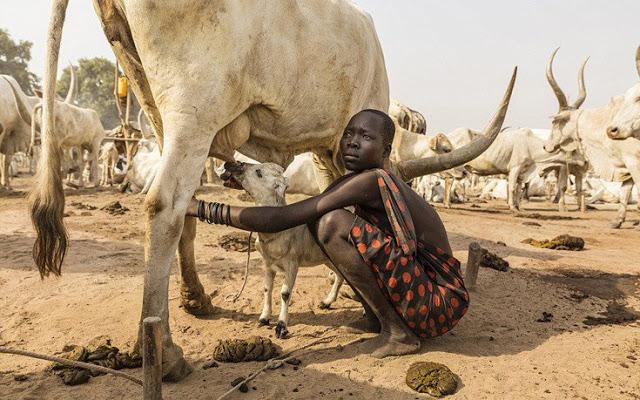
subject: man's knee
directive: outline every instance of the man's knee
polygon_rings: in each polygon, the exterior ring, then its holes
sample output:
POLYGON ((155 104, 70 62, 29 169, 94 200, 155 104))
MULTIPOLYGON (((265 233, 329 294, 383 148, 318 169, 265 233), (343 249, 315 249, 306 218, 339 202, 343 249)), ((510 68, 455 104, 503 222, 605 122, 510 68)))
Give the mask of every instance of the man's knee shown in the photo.
POLYGON ((342 210, 334 210, 324 215, 315 222, 315 231, 316 239, 323 245, 329 244, 333 240, 337 238, 343 239, 348 237, 350 227, 350 223, 347 214, 352 215, 348 211, 342 210))

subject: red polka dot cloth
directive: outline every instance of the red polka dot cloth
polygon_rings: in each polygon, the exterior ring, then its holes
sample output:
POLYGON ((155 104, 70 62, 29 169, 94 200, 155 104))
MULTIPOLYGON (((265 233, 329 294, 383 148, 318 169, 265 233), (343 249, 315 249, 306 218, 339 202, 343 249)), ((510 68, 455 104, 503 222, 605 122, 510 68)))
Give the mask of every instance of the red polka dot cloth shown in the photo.
POLYGON ((459 261, 447 254, 443 250, 416 239, 411 216, 406 207, 401 194, 389 173, 381 169, 376 169, 381 197, 385 207, 386 215, 375 215, 356 207, 356 217, 350 232, 349 240, 357 248, 365 263, 372 268, 380 289, 409 327, 421 338, 435 337, 445 333, 453 328, 467 311, 469 303, 469 296, 462 279, 459 261))

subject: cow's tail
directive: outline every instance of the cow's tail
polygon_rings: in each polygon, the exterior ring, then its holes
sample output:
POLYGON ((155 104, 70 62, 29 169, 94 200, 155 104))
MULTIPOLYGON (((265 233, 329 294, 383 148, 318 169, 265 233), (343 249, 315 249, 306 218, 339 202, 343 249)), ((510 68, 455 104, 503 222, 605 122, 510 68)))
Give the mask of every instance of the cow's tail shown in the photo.
POLYGON ((68 242, 68 235, 63 222, 64 207, 65 203, 62 179, 60 153, 55 135, 54 106, 59 50, 68 0, 54 0, 52 6, 49 29, 44 80, 42 127, 41 133, 42 147, 42 153, 35 180, 35 185, 30 195, 31 217, 37 236, 33 250, 33 257, 42 278, 51 274, 60 275, 62 263, 66 253, 68 242))

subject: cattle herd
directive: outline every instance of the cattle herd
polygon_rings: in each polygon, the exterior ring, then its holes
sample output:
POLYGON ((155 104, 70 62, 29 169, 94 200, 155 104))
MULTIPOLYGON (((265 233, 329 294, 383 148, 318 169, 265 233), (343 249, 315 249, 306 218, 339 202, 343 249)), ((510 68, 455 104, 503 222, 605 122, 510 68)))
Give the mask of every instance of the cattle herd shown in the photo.
MULTIPOLYGON (((565 194, 573 194, 580 211, 595 202, 619 202, 619 212, 610 227, 617 228, 624 222, 628 205, 639 201, 634 183, 640 183, 640 83, 629 82, 630 89, 624 94, 611 93, 612 100, 598 109, 580 109, 587 96, 584 80, 585 61, 579 71, 579 96, 571 105, 552 74, 557 49, 551 54, 545 75, 559 103, 550 127, 501 129, 516 78, 515 71, 498 110, 484 131, 463 127, 446 134, 426 135, 427 123, 422 114, 389 97, 388 79, 378 38, 370 17, 349 1, 324 2, 300 1, 302 10, 293 10, 282 1, 270 1, 267 14, 251 12, 230 0, 206 21, 195 14, 184 14, 194 20, 175 23, 172 7, 126 7, 127 0, 93 1, 107 38, 145 112, 137 119, 143 136, 129 165, 105 131, 95 111, 74 105, 77 83, 74 76, 66 99, 56 98, 55 89, 58 55, 67 0, 55 0, 52 13, 43 94, 28 97, 10 75, 0 80, 0 156, 3 190, 11 190, 11 179, 19 168, 37 172, 31 199, 32 219, 38 235, 33 254, 41 275, 59 274, 68 242, 62 218, 64 210, 63 176, 72 186, 119 184, 122 192, 146 194, 147 225, 145 290, 142 317, 157 315, 163 319, 164 373, 180 380, 187 369, 180 348, 171 341, 168 325, 167 293, 170 267, 176 251, 181 253, 182 299, 185 311, 195 314, 211 313, 211 300, 198 279, 193 260, 194 221, 183 221, 187 203, 199 185, 216 178, 222 162, 236 160, 278 164, 269 183, 278 180, 280 193, 260 192, 257 182, 248 180, 245 187, 260 205, 284 205, 284 192, 317 195, 345 171, 337 150, 337 140, 351 115, 364 108, 387 110, 397 125, 389 167, 429 202, 466 202, 471 192, 481 193, 481 198, 504 198, 511 212, 521 210, 521 199, 539 196, 558 202, 559 211, 567 211, 565 194), (193 33, 188 27, 202 25, 201 32, 193 33), (216 33, 220 26, 228 34, 222 37, 216 33), (290 21, 285 31, 279 23, 290 21)), ((263 245, 261 251, 267 264, 265 276, 266 297, 260 321, 269 321, 275 265, 284 269, 291 287, 299 266, 329 263, 321 252, 312 252, 309 233, 293 232, 282 242, 299 241, 304 250, 292 264, 263 245)), ((278 335, 285 335, 289 315, 283 302, 278 335)), ((336 282, 324 303, 333 303, 341 282, 336 282)), ((634 55, 640 77, 640 46, 634 55)), ((273 242, 273 237, 260 237, 261 242, 273 242)))

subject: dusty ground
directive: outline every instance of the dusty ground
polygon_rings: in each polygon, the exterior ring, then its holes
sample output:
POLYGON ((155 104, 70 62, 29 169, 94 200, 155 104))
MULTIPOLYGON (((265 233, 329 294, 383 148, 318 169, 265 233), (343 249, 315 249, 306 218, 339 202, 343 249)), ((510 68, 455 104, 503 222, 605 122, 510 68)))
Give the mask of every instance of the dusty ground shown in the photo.
MULTIPOLYGON (((420 360, 444 363, 460 377, 459 390, 452 398, 469 399, 496 398, 580 398, 585 399, 640 398, 640 323, 620 321, 622 305, 640 311, 640 232, 632 230, 639 217, 634 211, 621 230, 609 230, 606 223, 614 214, 612 206, 586 213, 569 212, 576 220, 545 221, 514 217, 502 202, 456 205, 452 211, 438 208, 448 229, 455 254, 464 263, 469 242, 476 241, 510 262, 510 272, 481 269, 477 289, 471 293, 471 309, 452 332, 424 343, 421 354, 378 360, 362 353, 361 344, 345 345, 359 337, 338 332, 334 328, 360 315, 355 303, 342 297, 331 310, 318 310, 317 305, 329 289, 326 269, 319 267, 301 270, 292 298, 291 337, 285 340, 274 339, 274 328, 255 327, 261 307, 261 262, 257 252, 253 257, 248 285, 242 298, 235 305, 223 299, 239 289, 246 254, 226 251, 217 246, 217 238, 233 229, 201 225, 195 249, 201 279, 219 312, 207 318, 195 318, 180 310, 175 269, 170 288, 170 322, 175 342, 181 345, 196 371, 179 384, 164 384, 165 399, 214 399, 229 389, 231 381, 260 367, 262 363, 222 364, 217 368, 202 370, 219 338, 245 338, 256 334, 270 337, 287 351, 326 336, 335 336, 323 351, 301 357, 303 363, 297 370, 290 366, 265 373, 250 384, 248 394, 237 393, 231 398, 248 399, 370 398, 407 399, 428 397, 411 392, 403 382, 408 365, 420 360), (548 238, 564 233, 582 236, 587 244, 581 253, 539 249, 520 243, 525 237, 548 238), (537 322, 545 311, 554 315, 550 322, 537 322), (528 220, 542 226, 524 225, 528 220)), ((142 197, 123 195, 113 189, 67 191, 67 210, 76 214, 65 218, 72 240, 62 277, 40 281, 30 255, 34 235, 26 212, 26 202, 19 193, 0 197, 0 345, 54 355, 68 344, 85 344, 98 335, 108 335, 119 348, 127 351, 134 343, 142 295, 143 269, 143 238, 142 197), (98 209, 117 199, 131 211, 114 217, 98 209), (72 201, 99 207, 89 212, 70 205, 72 201)), ((0 399, 102 399, 141 398, 141 387, 110 375, 93 378, 85 385, 69 387, 45 370, 49 362, 0 354, 0 399), (24 382, 13 379, 20 374, 27 374, 24 382)), ((242 205, 237 192, 219 186, 202 188, 203 197, 242 205)), ((533 201, 524 205, 528 211, 558 216, 551 204, 533 201)), ((17 192, 24 192, 29 185, 26 177, 15 180, 17 192)), ((127 370, 140 377, 141 370, 127 370)))

